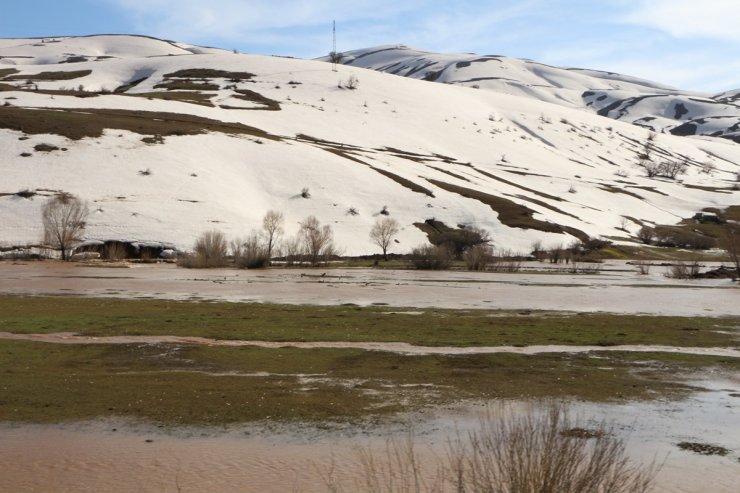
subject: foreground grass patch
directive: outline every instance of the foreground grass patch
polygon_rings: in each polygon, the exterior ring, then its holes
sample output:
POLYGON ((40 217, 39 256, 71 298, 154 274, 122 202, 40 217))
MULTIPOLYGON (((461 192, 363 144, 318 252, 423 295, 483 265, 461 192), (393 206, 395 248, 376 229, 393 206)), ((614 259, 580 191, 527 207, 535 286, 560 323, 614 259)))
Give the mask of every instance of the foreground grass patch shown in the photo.
POLYGON ((467 399, 566 397, 598 401, 684 395, 688 387, 669 381, 682 368, 714 366, 727 370, 740 370, 740 362, 718 358, 671 355, 672 359, 663 361, 663 355, 642 355, 638 362, 615 355, 554 354, 535 356, 507 354, 462 356, 407 356, 348 349, 276 349, 162 345, 56 345, 24 341, 0 341, 0 421, 48 423, 104 417, 131 417, 175 425, 196 424, 213 425, 264 420, 288 421, 355 420, 386 416, 427 405, 448 404, 467 399))
POLYGON ((651 344, 702 347, 739 347, 740 317, 711 318, 616 315, 599 313, 519 312, 480 310, 403 309, 386 307, 333 306, 191 302, 59 297, 7 297, 0 297, 0 331, 27 333, 74 332, 86 335, 164 335, 199 336, 222 339, 293 341, 403 342, 427 346, 566 345, 588 345, 651 344))

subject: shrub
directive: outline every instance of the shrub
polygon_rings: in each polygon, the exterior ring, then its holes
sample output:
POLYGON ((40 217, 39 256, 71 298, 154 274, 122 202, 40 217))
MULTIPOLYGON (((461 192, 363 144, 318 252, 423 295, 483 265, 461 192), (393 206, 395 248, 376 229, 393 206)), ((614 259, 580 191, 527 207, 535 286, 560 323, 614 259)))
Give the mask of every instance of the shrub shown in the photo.
POLYGON ((640 230, 638 230, 637 235, 638 239, 645 244, 650 245, 655 237, 655 230, 648 226, 642 226, 640 230))
POLYGON ((304 187, 301 191, 300 196, 305 199, 309 199, 311 196, 310 192, 308 187, 304 187))
POLYGON ((467 250, 477 245, 483 245, 489 243, 491 240, 488 232, 480 228, 472 227, 462 227, 455 229, 448 228, 443 230, 437 229, 429 234, 429 241, 434 245, 446 248, 454 258, 461 259, 467 250))
POLYGON ((211 230, 201 234, 195 242, 193 253, 182 258, 178 261, 178 265, 188 268, 206 268, 221 267, 227 265, 227 242, 223 233, 215 230, 211 230))
POLYGON ((670 278, 679 279, 694 279, 699 277, 701 266, 697 258, 690 261, 680 261, 671 265, 665 275, 670 278))
POLYGON ((497 272, 518 272, 521 268, 521 257, 510 250, 498 250, 491 259, 491 270, 497 272))
POLYGON ((268 251, 268 247, 257 232, 252 232, 246 239, 239 239, 232 241, 231 247, 235 265, 237 268, 244 269, 264 268, 268 266, 270 258, 268 251))
POLYGON ((471 271, 484 271, 493 259, 493 252, 491 247, 487 245, 475 245, 466 251, 463 257, 465 261, 467 269, 471 271))
POLYGON ((341 89, 345 89, 354 90, 358 88, 359 84, 359 79, 353 74, 351 74, 346 81, 340 81, 337 86, 341 89))
MULTIPOLYGON (((361 472, 350 491, 363 492, 390 492, 443 493, 452 492, 483 493, 643 493, 650 490, 659 468, 655 464, 635 465, 628 458, 624 441, 614 435, 614 427, 602 422, 590 428, 571 418, 563 407, 553 406, 542 411, 517 412, 503 405, 497 414, 490 413, 481 419, 478 428, 467 434, 460 434, 448 440, 447 452, 430 464, 420 457, 414 433, 410 431, 405 439, 388 441, 380 453, 369 447, 358 448, 354 463, 350 462, 351 473, 361 472)), ((338 476, 357 477, 340 469, 333 462, 331 470, 323 476, 329 491, 337 492, 346 491, 338 476)))
POLYGON ((442 246, 426 245, 422 245, 412 249, 411 257, 413 266, 417 269, 424 270, 442 270, 448 268, 450 264, 450 255, 448 249, 442 246))

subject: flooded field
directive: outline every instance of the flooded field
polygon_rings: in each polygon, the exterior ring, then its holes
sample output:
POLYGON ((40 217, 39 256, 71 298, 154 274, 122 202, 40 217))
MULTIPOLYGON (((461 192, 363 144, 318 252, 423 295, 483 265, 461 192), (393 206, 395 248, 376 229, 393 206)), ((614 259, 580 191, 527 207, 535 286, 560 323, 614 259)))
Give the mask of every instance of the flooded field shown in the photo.
MULTIPOLYGON (((423 457, 429 464, 443 454, 449 437, 475 429, 483 412, 496 402, 470 402, 463 406, 431 407, 363 425, 340 423, 303 425, 269 421, 213 427, 157 426, 143 421, 115 418, 50 425, 14 423, 0 419, 0 492, 218 492, 313 492, 328 491, 322 478, 333 462, 343 470, 348 492, 359 473, 352 452, 359 446, 382 447, 388 437, 404 437, 411 422, 423 457)), ((98 267, 52 262, 0 262, 0 295, 36 295, 333 305, 390 306, 409 317, 424 308, 544 310, 714 317, 740 315, 740 286, 728 279, 688 281, 666 278, 664 267, 653 267, 647 276, 623 262, 606 262, 598 273, 571 274, 540 263, 515 274, 358 269, 184 270, 169 264, 140 264, 98 267)), ((655 491, 735 493, 740 483, 740 373, 706 368, 675 376, 676 380, 695 388, 686 398, 612 403, 570 402, 571 410, 588 422, 612 421, 619 436, 626 439, 630 456, 640 462, 662 462, 655 491), (727 455, 705 455, 677 447, 682 441, 727 449, 727 455)), ((739 359, 739 347, 702 347, 659 345, 570 346, 561 344, 521 346, 427 346, 397 342, 315 342, 244 340, 175 335, 115 335, 99 337, 59 331, 40 334, 0 333, 0 341, 27 341, 40 344, 89 345, 134 345, 233 347, 354 349, 390 353, 406 358, 434 355, 462 357, 493 353, 535 354, 605 352, 655 352, 739 359)), ((507 399, 511 412, 525 409, 533 403, 507 399)), ((740 328, 722 325, 731 338, 740 328)))
POLYGON ((357 269, 277 269, 249 271, 229 269, 187 270, 168 264, 132 264, 117 268, 105 263, 100 267, 50 262, 0 263, 0 294, 57 295, 194 300, 213 300, 333 305, 352 303, 360 305, 385 305, 403 307, 465 308, 594 311, 692 316, 740 315, 740 285, 727 279, 679 280, 666 277, 667 267, 654 266, 648 275, 641 275, 634 267, 619 261, 602 263, 598 274, 571 274, 564 268, 552 268, 549 264, 535 262, 520 273, 473 273, 469 272, 357 269))
MULTIPOLYGON (((336 467, 352 474, 343 478, 351 492, 354 479, 360 479, 361 472, 355 462, 356 446, 382 448, 389 437, 404 438, 408 429, 404 421, 413 422, 420 455, 431 463, 444 454, 447 439, 477 428, 485 404, 458 409, 448 409, 407 416, 383 427, 321 429, 291 425, 269 427, 247 426, 224 429, 161 428, 107 420, 58 426, 29 425, 21 426, 0 425, 0 491, 29 492, 127 493, 132 491, 145 492, 299 492, 310 493, 328 491, 322 477, 330 468, 333 460, 336 467)), ((631 403, 620 405, 575 403, 572 411, 586 420, 599 421, 606 419, 614 423, 618 434, 626 439, 631 457, 638 463, 661 462, 655 492, 696 492, 735 493, 740 482, 740 409, 740 379, 700 381, 703 389, 684 402, 631 403), (727 456, 702 455, 676 447, 682 441, 707 443, 732 449, 727 456)), ((529 403, 509 402, 510 410, 525 409, 529 403)))

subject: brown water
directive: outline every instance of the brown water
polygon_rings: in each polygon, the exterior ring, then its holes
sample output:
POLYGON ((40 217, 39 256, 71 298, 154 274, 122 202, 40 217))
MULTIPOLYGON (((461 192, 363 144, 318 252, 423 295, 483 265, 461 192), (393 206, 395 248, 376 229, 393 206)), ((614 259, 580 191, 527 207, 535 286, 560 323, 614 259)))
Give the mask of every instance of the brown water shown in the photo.
MULTIPOLYGON (((349 491, 362 472, 356 465, 354 451, 358 445, 382 448, 387 437, 402 437, 408 432, 405 424, 393 423, 361 429, 342 427, 329 430, 297 425, 276 427, 249 426, 224 429, 160 429, 150 425, 109 420, 65 425, 0 425, 0 492, 107 492, 114 493, 215 492, 327 492, 322 476, 334 460, 349 491)), ((740 391, 740 376, 729 380, 700 382, 708 388, 683 402, 665 402, 614 404, 573 404, 573 410, 587 421, 611 420, 628 442, 628 449, 635 461, 646 463, 656 458, 665 463, 657 478, 657 492, 695 492, 736 493, 740 484, 740 399, 730 394, 740 391), (703 456, 678 449, 675 444, 685 440, 721 445, 733 451, 727 456, 703 456)), ((444 450, 445 440, 457 432, 465 433, 476 428, 485 405, 472 405, 463 408, 431 411, 405 417, 414 424, 422 460, 431 465, 444 450)), ((509 408, 515 412, 529 407, 529 402, 512 402, 509 408)))
MULTIPOLYGON (((134 264, 123 268, 87 267, 82 264, 52 262, 0 263, 0 294, 39 295, 45 294, 108 297, 242 301, 333 305, 347 303, 362 305, 382 304, 403 307, 533 309, 702 316, 740 315, 740 285, 729 280, 678 280, 665 278, 665 268, 653 268, 648 276, 641 275, 623 262, 603 263, 601 273, 576 275, 556 270, 543 274, 526 271, 511 274, 470 272, 355 269, 274 269, 251 271, 228 269, 191 270, 179 268, 171 264, 134 264)), ((534 263, 537 269, 547 268, 548 264, 534 263)))

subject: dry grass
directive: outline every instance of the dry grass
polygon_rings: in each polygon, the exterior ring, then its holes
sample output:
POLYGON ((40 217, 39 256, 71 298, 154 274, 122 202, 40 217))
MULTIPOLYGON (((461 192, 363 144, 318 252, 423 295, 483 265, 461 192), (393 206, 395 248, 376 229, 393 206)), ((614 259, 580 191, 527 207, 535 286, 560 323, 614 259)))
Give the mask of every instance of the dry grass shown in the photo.
POLYGON ((432 179, 428 179, 429 182, 449 192, 482 202, 498 213, 498 219, 505 225, 513 228, 532 229, 545 232, 558 233, 568 233, 582 239, 587 239, 588 235, 574 228, 567 227, 533 218, 535 211, 523 205, 514 202, 508 199, 488 194, 484 192, 467 188, 432 179))
POLYGON ((235 98, 247 101, 258 103, 264 105, 262 109, 272 111, 277 111, 281 110, 279 102, 272 99, 266 97, 256 92, 249 90, 236 90, 237 95, 234 96, 235 98))
POLYGON ((216 84, 205 82, 199 82, 188 80, 165 80, 165 81, 154 86, 155 89, 165 89, 169 91, 178 90, 192 91, 219 90, 220 86, 216 84))
POLYGON ((581 428, 563 407, 554 405, 549 408, 518 414, 502 406, 497 413, 485 416, 476 431, 449 439, 446 456, 435 460, 424 460, 412 432, 400 440, 389 440, 381 451, 366 447, 357 449, 352 467, 361 471, 349 490, 342 479, 350 476, 333 465, 323 474, 327 490, 335 493, 347 491, 382 493, 450 493, 633 493, 649 491, 659 468, 654 463, 647 465, 634 465, 628 458, 624 441, 614 435, 613 428, 603 423, 592 429, 581 428), (572 430, 584 430, 588 433, 573 433, 572 430))
POLYGON ((51 71, 34 74, 18 74, 7 76, 4 80, 20 80, 43 81, 50 81, 71 80, 87 76, 91 74, 93 70, 80 70, 78 71, 51 71))
POLYGON ((245 80, 251 79, 255 75, 247 72, 231 72, 222 70, 199 68, 195 68, 191 69, 185 69, 163 75, 167 78, 177 77, 182 78, 223 78, 245 80))
POLYGON ((191 135, 209 132, 220 132, 230 134, 244 134, 272 140, 279 140, 279 138, 257 128, 237 123, 229 123, 191 115, 170 113, 126 110, 80 109, 65 108, 52 110, 12 107, 0 107, 0 127, 31 134, 56 134, 75 140, 87 137, 100 137, 105 129, 115 129, 126 130, 144 135, 191 135))

